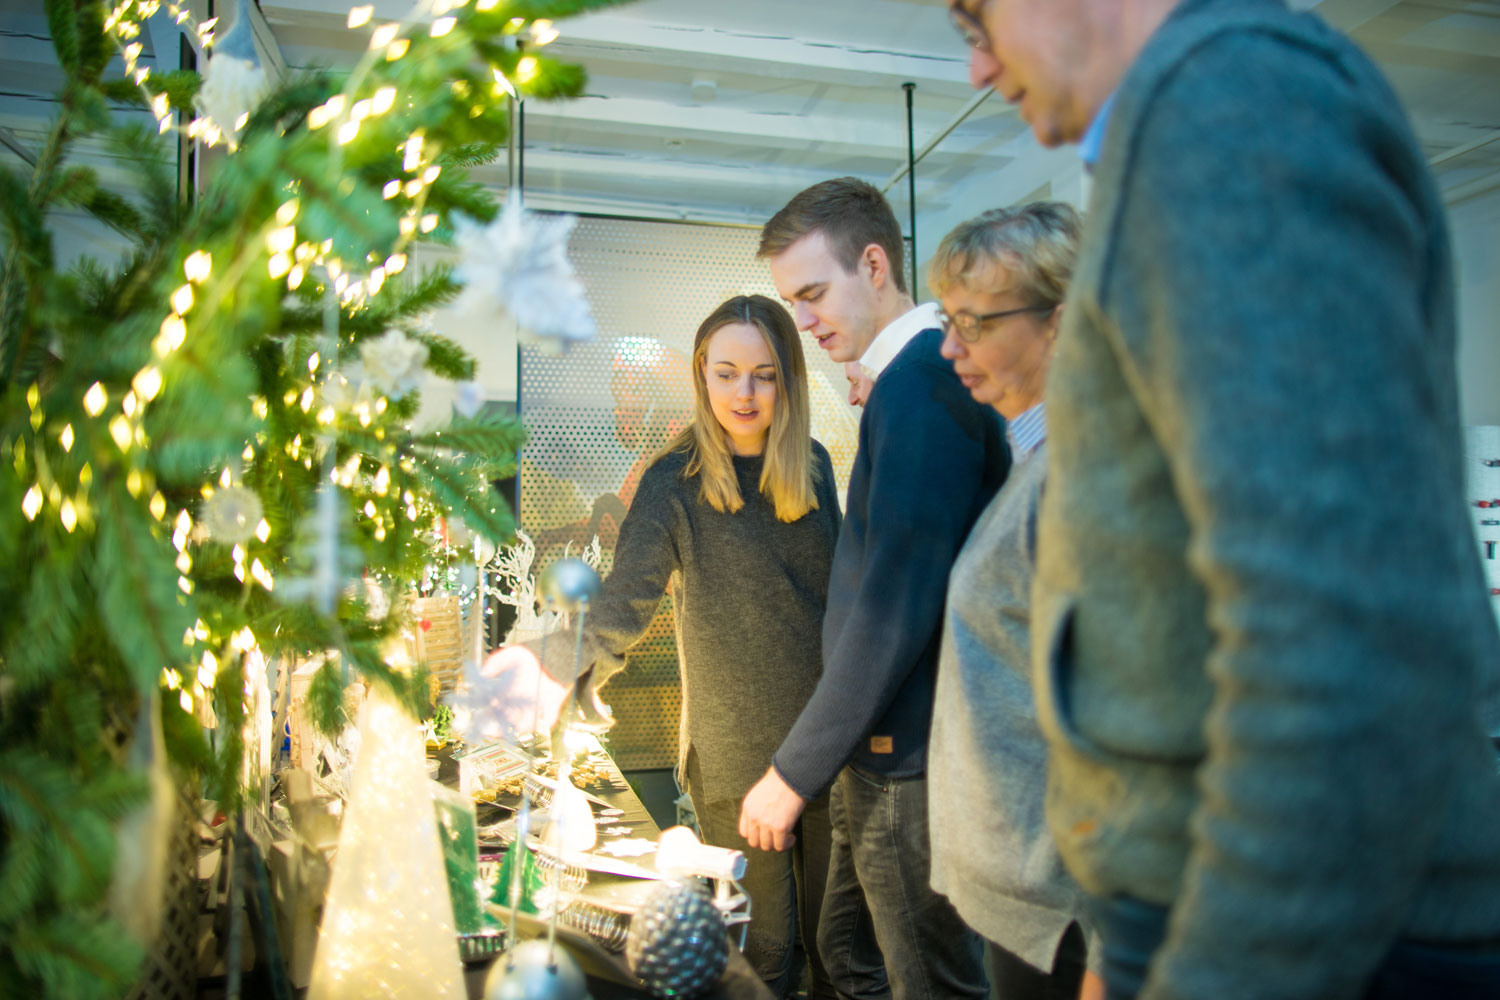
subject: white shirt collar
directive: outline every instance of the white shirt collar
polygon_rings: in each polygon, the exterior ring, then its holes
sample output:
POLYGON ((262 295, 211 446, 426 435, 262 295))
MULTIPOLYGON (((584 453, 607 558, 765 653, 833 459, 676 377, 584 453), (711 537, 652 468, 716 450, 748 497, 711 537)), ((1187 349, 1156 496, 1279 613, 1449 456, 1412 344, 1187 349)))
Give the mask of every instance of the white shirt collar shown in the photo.
POLYGON ((915 307, 888 324, 877 336, 859 360, 861 367, 872 380, 876 380, 884 369, 916 335, 924 330, 939 328, 939 305, 933 301, 915 307))

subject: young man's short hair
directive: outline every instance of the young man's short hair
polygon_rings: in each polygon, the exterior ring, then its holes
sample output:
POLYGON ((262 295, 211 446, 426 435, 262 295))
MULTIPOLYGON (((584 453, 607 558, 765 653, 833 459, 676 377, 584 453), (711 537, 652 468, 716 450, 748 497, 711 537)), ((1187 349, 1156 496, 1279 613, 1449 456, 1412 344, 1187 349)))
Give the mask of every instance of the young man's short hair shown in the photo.
POLYGON ((843 177, 822 182, 806 189, 795 196, 763 226, 758 257, 777 257, 793 244, 813 232, 822 232, 839 264, 847 272, 853 272, 865 247, 873 243, 884 249, 898 291, 906 293, 904 242, 898 221, 882 194, 869 183, 854 177, 843 177))

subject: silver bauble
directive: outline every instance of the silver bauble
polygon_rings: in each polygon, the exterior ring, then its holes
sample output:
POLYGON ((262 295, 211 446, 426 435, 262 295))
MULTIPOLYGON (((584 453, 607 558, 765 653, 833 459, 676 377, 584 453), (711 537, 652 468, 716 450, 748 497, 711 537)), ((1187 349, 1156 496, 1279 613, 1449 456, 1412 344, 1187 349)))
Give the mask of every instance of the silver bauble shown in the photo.
POLYGON ((216 490, 204 501, 200 510, 200 520, 212 541, 227 545, 243 544, 254 538, 264 511, 261 500, 255 492, 241 485, 236 484, 216 490))
POLYGON ((706 891, 696 882, 664 881, 650 893, 642 907, 632 918, 626 944, 626 959, 633 973, 658 997, 694 997, 708 991, 719 981, 727 965, 729 944, 724 921, 706 891))
POLYGON ((581 606, 586 606, 594 600, 600 591, 601 581, 599 574, 584 561, 575 557, 567 557, 556 561, 543 571, 538 581, 537 591, 544 602, 544 606, 563 613, 573 613, 581 606))
POLYGON ((521 941, 513 949, 496 959, 485 981, 483 1000, 589 1000, 585 977, 577 963, 560 945, 552 949, 544 939, 521 941))

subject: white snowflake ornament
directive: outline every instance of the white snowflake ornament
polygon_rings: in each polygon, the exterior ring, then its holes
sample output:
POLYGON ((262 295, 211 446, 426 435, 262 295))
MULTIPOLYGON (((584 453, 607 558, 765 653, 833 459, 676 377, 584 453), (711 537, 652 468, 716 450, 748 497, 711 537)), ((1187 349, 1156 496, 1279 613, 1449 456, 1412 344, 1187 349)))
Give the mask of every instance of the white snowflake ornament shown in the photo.
POLYGON ((457 307, 481 316, 492 316, 498 309, 509 313, 521 329, 521 341, 557 351, 574 342, 592 339, 596 334, 596 326, 582 286, 567 256, 567 241, 577 221, 572 215, 545 216, 525 211, 513 194, 502 213, 486 227, 459 218, 455 220, 456 241, 462 257, 455 271, 466 287, 457 307))
POLYGON ((194 98, 194 105, 201 116, 207 118, 226 140, 232 150, 237 147, 237 137, 248 119, 249 114, 267 94, 270 88, 264 69, 257 63, 220 53, 211 57, 200 91, 194 98))
POLYGON ((392 329, 381 336, 363 343, 360 348, 360 356, 365 376, 374 387, 393 400, 399 399, 418 388, 424 376, 429 349, 425 343, 411 338, 400 330, 392 329))

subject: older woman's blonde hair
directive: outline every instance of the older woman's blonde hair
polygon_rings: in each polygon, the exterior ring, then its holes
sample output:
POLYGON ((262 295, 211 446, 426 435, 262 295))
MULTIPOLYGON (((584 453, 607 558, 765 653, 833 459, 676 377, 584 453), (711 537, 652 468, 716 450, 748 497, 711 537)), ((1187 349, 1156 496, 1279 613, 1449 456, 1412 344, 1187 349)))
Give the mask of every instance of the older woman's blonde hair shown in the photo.
POLYGON ((818 473, 812 459, 809 395, 805 360, 795 325, 786 310, 773 300, 761 295, 736 296, 719 305, 701 324, 695 336, 691 365, 694 391, 694 414, 691 423, 664 447, 662 454, 680 450, 689 455, 684 475, 700 475, 702 499, 719 512, 736 512, 744 506, 732 460, 733 452, 728 435, 714 415, 708 398, 705 369, 709 341, 720 328, 737 322, 759 329, 771 351, 775 373, 776 395, 764 456, 759 490, 772 500, 778 520, 791 523, 818 507, 815 491, 818 473))
POLYGON ((989 281, 993 264, 999 264, 1016 279, 1015 292, 1030 304, 1040 308, 1061 305, 1072 276, 1082 224, 1077 210, 1063 202, 1034 202, 1019 207, 994 209, 961 223, 944 237, 929 264, 929 287, 939 299, 956 284, 975 289, 975 282, 989 281))

